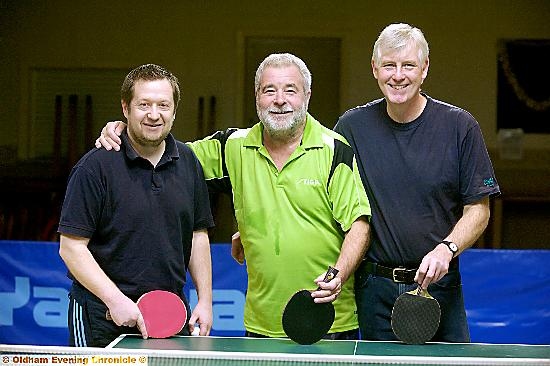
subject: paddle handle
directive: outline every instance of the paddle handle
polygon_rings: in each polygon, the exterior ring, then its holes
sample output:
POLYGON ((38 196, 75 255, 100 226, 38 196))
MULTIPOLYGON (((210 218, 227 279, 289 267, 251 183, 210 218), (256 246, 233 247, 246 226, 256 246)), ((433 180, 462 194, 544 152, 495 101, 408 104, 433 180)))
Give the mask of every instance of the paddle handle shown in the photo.
MULTIPOLYGON (((327 271, 323 280, 323 282, 329 282, 333 279, 335 278, 339 271, 339 270, 331 266, 329 266, 327 271)), ((317 290, 319 290, 321 289, 319 286, 317 290)))

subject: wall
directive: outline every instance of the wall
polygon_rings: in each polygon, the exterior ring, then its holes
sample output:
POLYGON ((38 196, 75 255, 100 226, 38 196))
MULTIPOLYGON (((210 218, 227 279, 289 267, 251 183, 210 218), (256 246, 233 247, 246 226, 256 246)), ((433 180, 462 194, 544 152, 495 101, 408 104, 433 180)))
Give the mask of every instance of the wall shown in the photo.
MULTIPOLYGON (((126 68, 148 62, 163 64, 181 78, 184 94, 174 131, 177 137, 184 140, 196 138, 197 100, 199 96, 217 95, 218 117, 216 128, 238 125, 242 114, 242 95, 252 89, 251 85, 242 86, 242 40, 245 35, 296 36, 338 36, 343 38, 342 51, 341 109, 345 109, 378 97, 379 93, 371 74, 369 63, 372 45, 379 31, 388 23, 402 21, 417 25, 424 30, 431 47, 431 66, 425 89, 430 95, 467 108, 480 122, 489 146, 496 146, 496 41, 502 38, 550 38, 550 2, 543 0, 472 0, 443 2, 431 0, 421 2, 397 1, 390 3, 370 1, 342 1, 320 0, 308 2, 281 1, 272 3, 248 0, 176 1, 40 1, 0 1, 0 61, 3 66, 0 71, 0 114, 4 119, 0 125, 0 145, 17 146, 19 158, 33 157, 29 143, 29 69, 35 67, 55 67, 80 68, 99 67, 126 68)), ((550 147, 550 135, 527 135, 524 142, 527 146, 539 149, 550 147)), ((315 74, 312 94, 315 99, 315 74)), ((118 104, 118 95, 112 101, 118 104)), ((95 121, 98 127, 104 121, 95 121)))
MULTIPOLYGON (((7 166, 9 152, 13 151, 21 159, 37 158, 34 145, 50 133, 30 132, 30 77, 32 68, 130 68, 148 62, 163 64, 181 79, 183 95, 173 132, 180 140, 191 140, 201 136, 197 127, 198 97, 217 96, 217 129, 243 125, 243 102, 245 93, 252 93, 253 85, 244 85, 244 39, 248 36, 293 37, 340 37, 342 41, 340 93, 339 105, 343 111, 381 96, 370 70, 370 57, 373 43, 380 31, 389 23, 403 21, 419 26, 425 33, 431 48, 429 76, 423 87, 429 95, 468 109, 479 121, 489 148, 496 150, 497 40, 502 39, 550 39, 550 0, 475 0, 449 1, 425 0, 421 2, 397 0, 390 3, 366 0, 335 1, 331 0, 262 2, 251 0, 191 0, 143 1, 0 0, 0 115, 3 119, 0 123, 0 184, 6 197, 0 196, 0 206, 7 205, 13 212, 14 200, 23 214, 8 212, 9 217, 26 215, 28 202, 40 202, 28 192, 49 200, 51 189, 60 192, 66 178, 59 174, 51 178, 46 166, 11 162, 7 166), (30 174, 49 181, 57 180, 52 189, 47 182, 26 179, 30 174), (22 195, 11 193, 12 186, 18 188, 22 195), (14 180, 7 179, 11 173, 17 175, 14 180)), ((545 187, 550 171, 550 134, 526 134, 524 144, 541 163, 531 168, 540 179, 534 182, 532 173, 507 168, 509 164, 496 161, 497 178, 503 174, 501 186, 503 193, 521 190, 524 185, 512 177, 523 176, 537 187, 545 187)), ((503 218, 504 233, 518 232, 526 243, 540 241, 529 233, 544 231, 550 221, 549 203, 543 203, 538 227, 518 231, 515 222, 503 218)), ((212 239, 225 242, 236 228, 228 202, 223 202, 212 239)), ((43 230, 39 220, 34 227, 47 234, 14 236, 23 239, 48 239, 52 230, 43 230)), ((38 204, 49 207, 50 222, 55 222, 58 202, 38 204)), ((98 132, 105 121, 95 119, 93 129, 98 132)), ((546 60, 540 60, 541 73, 546 72, 546 60)), ((113 103, 119 105, 119 96, 113 94, 113 103)), ((313 74, 313 98, 316 98, 315 79, 313 74)), ((501 233, 490 225, 488 232, 501 233)), ((547 247, 547 243, 539 243, 535 247, 547 247)), ((19 229, 23 226, 16 222, 12 226, 19 229)))

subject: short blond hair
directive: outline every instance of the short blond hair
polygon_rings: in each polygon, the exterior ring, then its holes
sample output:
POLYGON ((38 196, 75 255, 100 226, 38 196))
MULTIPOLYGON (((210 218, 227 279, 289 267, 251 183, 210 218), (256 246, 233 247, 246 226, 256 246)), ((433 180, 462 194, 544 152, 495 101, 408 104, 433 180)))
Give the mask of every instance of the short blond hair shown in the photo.
POLYGON ((418 48, 418 57, 421 64, 424 64, 429 55, 429 47, 423 33, 420 29, 405 23, 395 23, 387 26, 380 34, 374 45, 372 59, 375 64, 379 65, 383 50, 393 50, 398 51, 408 47, 412 42, 418 48))

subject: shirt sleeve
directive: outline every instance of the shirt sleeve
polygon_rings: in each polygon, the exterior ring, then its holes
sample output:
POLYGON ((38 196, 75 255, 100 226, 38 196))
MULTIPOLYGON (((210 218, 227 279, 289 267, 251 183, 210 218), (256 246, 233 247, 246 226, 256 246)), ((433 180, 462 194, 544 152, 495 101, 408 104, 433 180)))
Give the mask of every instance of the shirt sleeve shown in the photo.
POLYGON ((66 193, 61 212, 60 222, 58 232, 62 234, 68 234, 86 238, 91 238, 95 231, 100 218, 101 209, 105 192, 98 179, 91 172, 83 166, 79 165, 72 170, 67 187, 66 193))
POLYGON ((331 202, 333 206, 333 215, 336 221, 340 224, 343 231, 348 231, 353 223, 361 216, 366 216, 370 219, 371 211, 368 199, 360 178, 355 158, 351 147, 339 141, 335 145, 335 149, 333 165, 334 169, 329 178, 329 194, 331 202))
POLYGON ((204 179, 203 170, 199 161, 195 158, 195 168, 196 172, 195 177, 195 190, 194 215, 195 219, 193 229, 195 231, 214 227, 214 220, 211 211, 208 188, 204 179))
POLYGON ((479 200, 486 196, 496 195, 500 193, 499 185, 496 179, 490 158, 479 125, 471 115, 464 111, 463 118, 468 119, 467 124, 469 127, 466 131, 460 147, 460 192, 462 201, 464 205, 470 204, 479 200))

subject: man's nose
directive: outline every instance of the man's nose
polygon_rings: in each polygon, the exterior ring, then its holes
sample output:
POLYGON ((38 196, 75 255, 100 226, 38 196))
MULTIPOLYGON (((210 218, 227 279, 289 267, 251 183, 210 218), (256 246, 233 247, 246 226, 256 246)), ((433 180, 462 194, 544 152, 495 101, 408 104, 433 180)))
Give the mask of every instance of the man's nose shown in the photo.
POLYGON ((393 78, 399 80, 403 79, 405 77, 403 71, 402 66, 397 66, 393 75, 393 78))
POLYGON ((153 120, 156 120, 160 118, 160 114, 156 105, 152 105, 148 114, 148 117, 153 120))
POLYGON ((275 95, 274 103, 281 105, 286 103, 286 99, 284 93, 284 91, 277 91, 275 95))

